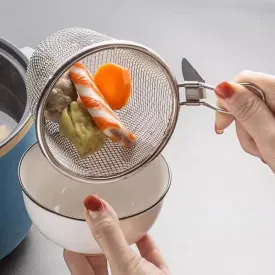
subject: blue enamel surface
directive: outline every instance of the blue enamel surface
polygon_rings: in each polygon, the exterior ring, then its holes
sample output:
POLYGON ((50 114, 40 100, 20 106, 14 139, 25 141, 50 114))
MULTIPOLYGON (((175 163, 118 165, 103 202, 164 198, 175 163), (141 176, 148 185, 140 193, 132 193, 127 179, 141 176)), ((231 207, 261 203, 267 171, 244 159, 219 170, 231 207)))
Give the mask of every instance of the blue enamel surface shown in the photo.
POLYGON ((0 159, 0 260, 7 255, 20 244, 28 232, 31 226, 31 221, 26 211, 18 178, 18 165, 21 158, 24 153, 30 146, 36 142, 35 128, 33 124, 32 127, 20 142, 10 151, 6 155, 0 159))

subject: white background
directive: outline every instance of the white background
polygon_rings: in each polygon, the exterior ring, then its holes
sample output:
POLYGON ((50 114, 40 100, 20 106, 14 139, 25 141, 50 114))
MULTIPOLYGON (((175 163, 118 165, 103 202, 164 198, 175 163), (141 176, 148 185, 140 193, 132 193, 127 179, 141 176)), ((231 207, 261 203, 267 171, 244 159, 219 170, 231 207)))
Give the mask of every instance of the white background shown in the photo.
MULTIPOLYGON (((197 108, 183 107, 173 137, 164 152, 173 172, 173 183, 162 213, 151 233, 159 245, 171 269, 172 274, 193 275, 273 275, 275 271, 275 185, 274 176, 261 161, 242 152, 232 127, 221 136, 216 136, 214 129, 214 112, 202 107, 197 108)), ((144 44, 159 53, 171 67, 180 82, 182 78, 181 71, 181 58, 186 56, 209 84, 215 85, 224 80, 230 80, 241 70, 248 69, 266 72, 275 74, 275 38, 274 34, 275 18, 275 0, 263 1, 258 0, 228 1, 147 0, 131 1, 92 0, 62 1, 9 0, 1 2, 0 35, 20 47, 27 46, 35 47, 45 36, 59 29, 69 27, 83 27, 90 28, 116 38, 131 40, 144 44)), ((68 274, 62 259, 61 249, 46 241, 33 228, 27 240, 24 263, 19 261, 21 266, 19 274, 60 274, 68 274), (38 262, 34 264, 34 257, 38 262)), ((15 274, 15 271, 6 272, 5 274, 15 274)))

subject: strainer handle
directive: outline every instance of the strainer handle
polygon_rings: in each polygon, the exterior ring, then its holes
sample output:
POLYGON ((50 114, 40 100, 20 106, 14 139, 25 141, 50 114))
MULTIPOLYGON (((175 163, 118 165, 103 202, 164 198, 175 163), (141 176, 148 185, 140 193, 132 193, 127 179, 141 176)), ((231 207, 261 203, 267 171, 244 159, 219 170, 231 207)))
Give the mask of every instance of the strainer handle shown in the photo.
MULTIPOLYGON (((185 88, 186 94, 186 100, 185 102, 181 102, 180 105, 191 106, 205 106, 216 111, 227 114, 230 114, 230 112, 224 109, 218 107, 211 104, 206 101, 206 90, 210 90, 214 91, 215 87, 211 85, 202 82, 194 81, 185 81, 184 83, 178 84, 178 87, 182 87, 185 88)), ((265 96, 263 92, 259 87, 254 84, 246 82, 244 83, 238 83, 241 85, 247 88, 248 88, 258 96, 265 102, 265 96)))

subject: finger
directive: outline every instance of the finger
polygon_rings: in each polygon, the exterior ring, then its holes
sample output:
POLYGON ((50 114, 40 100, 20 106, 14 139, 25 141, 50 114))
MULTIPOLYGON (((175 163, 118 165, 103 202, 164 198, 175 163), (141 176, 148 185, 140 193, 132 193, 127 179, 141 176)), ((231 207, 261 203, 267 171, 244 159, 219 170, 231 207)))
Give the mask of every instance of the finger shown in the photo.
POLYGON ((108 275, 107 262, 107 260, 105 256, 101 255, 102 256, 86 256, 86 257, 92 268, 95 274, 96 275, 108 275))
MULTIPOLYGON (((231 115, 230 115, 216 111, 215 126, 215 130, 217 134, 222 134, 224 130, 225 129, 231 125, 234 120, 234 117, 231 115)), ((217 102, 217 106, 220 108, 226 109, 225 108, 224 104, 225 105, 222 100, 218 100, 217 102)))
POLYGON ((117 216, 115 212, 108 203, 94 196, 89 196, 85 199, 84 204, 86 208, 85 213, 86 220, 89 227, 95 239, 103 251, 109 263, 112 270, 116 270, 118 273, 129 268, 130 265, 135 264, 135 261, 139 261, 140 259, 128 245, 120 228, 119 221, 117 216))
POLYGON ((152 238, 148 235, 146 235, 139 241, 136 244, 142 257, 153 264, 161 270, 164 271, 168 271, 168 268, 160 252, 160 251, 154 242, 152 238))
POLYGON ((234 78, 233 82, 241 83, 244 82, 248 82, 254 84, 259 87, 261 88, 265 95, 266 101, 266 105, 273 110, 275 110, 275 90, 271 90, 270 86, 271 87, 275 87, 275 76, 258 72, 255 72, 246 70, 242 72, 241 72, 238 76, 234 78))
MULTIPOLYGON (((233 79, 233 82, 237 82, 241 83, 244 82, 248 82, 253 83, 261 88, 264 84, 265 89, 263 90, 268 90, 272 81, 272 85, 275 85, 275 80, 274 76, 264 74, 255 72, 247 71, 242 71, 238 76, 233 79)), ((218 135, 219 134, 223 133, 223 130, 227 128, 234 121, 234 117, 230 115, 221 113, 222 112, 216 112, 216 118, 215 129, 218 135)), ((225 109, 225 105, 222 99, 217 101, 217 106, 221 108, 225 109)), ((275 99, 275 92, 273 98, 275 99)))
POLYGON ((244 151, 251 155, 258 157, 262 159, 262 157, 260 151, 259 151, 255 142, 253 139, 247 132, 239 122, 236 122, 236 130, 239 141, 241 146, 244 151))
POLYGON ((71 275, 96 275, 93 270, 90 264, 87 259, 84 255, 66 250, 65 249, 63 253, 64 259, 71 273, 71 275))
POLYGON ((223 99, 227 110, 234 116, 253 139, 257 145, 259 150, 263 156, 270 155, 270 150, 271 146, 274 142, 275 136, 275 121, 274 117, 272 113, 262 100, 244 87, 238 84, 233 83, 223 82, 217 86, 215 91, 218 96, 223 99))

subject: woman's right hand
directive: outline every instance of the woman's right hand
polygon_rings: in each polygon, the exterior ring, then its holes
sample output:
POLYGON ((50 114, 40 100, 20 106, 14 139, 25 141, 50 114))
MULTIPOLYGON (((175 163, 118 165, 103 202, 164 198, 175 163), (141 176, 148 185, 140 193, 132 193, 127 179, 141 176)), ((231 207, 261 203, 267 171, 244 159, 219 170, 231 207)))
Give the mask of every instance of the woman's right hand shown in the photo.
POLYGON ((275 76, 249 71, 244 71, 237 76, 232 82, 224 82, 218 85, 215 91, 218 98, 218 105, 228 110, 233 115, 229 115, 217 112, 216 115, 215 129, 218 134, 222 134, 224 130, 235 120, 236 124, 236 130, 238 138, 243 149, 250 154, 260 158, 263 162, 267 163, 274 173, 275 171, 275 87, 275 76), (265 102, 249 90, 238 83, 242 83, 245 82, 249 82, 256 85, 264 92, 266 101, 265 102))

